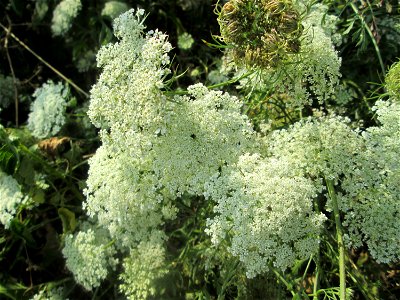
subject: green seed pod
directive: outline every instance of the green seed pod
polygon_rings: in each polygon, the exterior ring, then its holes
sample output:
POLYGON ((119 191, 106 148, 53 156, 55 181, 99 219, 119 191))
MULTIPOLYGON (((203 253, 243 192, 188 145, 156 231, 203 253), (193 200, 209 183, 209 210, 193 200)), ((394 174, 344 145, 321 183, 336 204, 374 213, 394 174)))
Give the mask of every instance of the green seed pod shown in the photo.
POLYGON ((303 29, 299 12, 295 10, 291 0, 229 0, 223 7, 219 15, 218 20, 224 42, 232 47, 233 58, 236 63, 248 66, 271 67, 276 67, 289 54, 300 52, 300 39, 303 29))

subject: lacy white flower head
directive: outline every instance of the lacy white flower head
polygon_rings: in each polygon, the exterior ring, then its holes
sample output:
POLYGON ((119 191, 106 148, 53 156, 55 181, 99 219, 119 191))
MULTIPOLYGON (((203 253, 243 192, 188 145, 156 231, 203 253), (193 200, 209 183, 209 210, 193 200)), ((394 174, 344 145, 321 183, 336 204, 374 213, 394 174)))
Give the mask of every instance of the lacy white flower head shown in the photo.
MULTIPOLYGON (((268 154, 280 160, 281 159, 287 160, 298 174, 313 180, 313 183, 319 192, 323 192, 325 188, 325 180, 332 180, 337 184, 341 181, 353 178, 353 174, 359 168, 360 158, 359 154, 365 151, 365 144, 363 139, 359 132, 350 127, 350 120, 336 116, 327 116, 329 117, 312 118, 308 118, 295 123, 287 129, 273 131, 265 140, 268 150, 268 154)), ((338 205, 341 210, 345 211, 347 206, 345 202, 339 201, 338 205)), ((327 206, 330 211, 332 208, 329 200, 327 206)))
POLYGON ((88 114, 95 126, 102 128, 101 137, 103 145, 90 161, 90 166, 85 206, 89 215, 96 216, 100 225, 108 229, 117 246, 124 249, 137 246, 140 241, 156 236, 160 240, 164 239, 159 227, 166 219, 175 218, 175 210, 153 171, 149 154, 155 137, 156 130, 164 123, 166 100, 159 89, 163 86, 163 78, 169 71, 164 68, 169 62, 168 52, 171 48, 166 35, 156 31, 144 34, 144 10, 132 10, 124 13, 114 20, 114 30, 119 42, 102 47, 97 56, 98 64, 103 70, 98 81, 91 91, 91 99, 88 114))
POLYGON ((148 161, 134 158, 127 152, 115 152, 116 147, 105 145, 99 148, 96 153, 90 160, 89 176, 87 182, 88 187, 85 191, 87 198, 84 205, 89 215, 97 218, 99 224, 109 230, 112 238, 116 240, 116 245, 122 248, 135 246, 141 241, 157 235, 162 240, 163 235, 158 228, 164 221, 175 217, 176 210, 163 195, 157 179, 149 168, 148 161))
POLYGON ((20 205, 27 203, 28 199, 22 192, 20 186, 16 180, 11 176, 1 171, 0 172, 0 223, 4 225, 8 229, 12 220, 15 216, 20 205))
POLYGON ((299 7, 299 10, 305 11, 309 10, 303 21, 303 25, 307 28, 308 27, 321 28, 327 36, 331 38, 333 43, 336 45, 341 45, 341 34, 337 33, 337 25, 339 18, 335 15, 328 13, 329 8, 327 5, 320 3, 313 3, 313 1, 309 1, 299 1, 296 3, 299 7))
POLYGON ((165 251, 163 245, 151 240, 149 241, 142 241, 136 249, 132 249, 130 255, 124 259, 123 265, 124 271, 120 276, 123 282, 120 286, 120 290, 126 295, 129 300, 140 299, 148 299, 154 297, 160 292, 160 288, 156 285, 158 280, 162 279, 168 272, 165 260, 165 251))
POLYGON ((170 106, 171 110, 165 117, 165 121, 154 131, 128 131, 124 126, 120 127, 114 125, 110 134, 102 131, 101 137, 103 144, 89 162, 90 167, 87 184, 85 208, 90 216, 97 216, 99 223, 109 229, 112 236, 120 245, 131 246, 155 234, 159 235, 157 228, 166 220, 174 218, 177 210, 173 207, 171 200, 185 192, 196 195, 203 195, 205 183, 224 165, 234 163, 242 153, 256 149, 253 139, 254 133, 246 116, 240 113, 241 105, 237 98, 218 91, 211 91, 201 84, 189 87, 190 97, 176 96, 174 100, 176 104, 170 106))
POLYGON ((152 126, 160 119, 160 115, 164 110, 164 100, 159 89, 163 87, 163 77, 170 72, 165 67, 169 62, 168 52, 172 49, 166 35, 156 30, 148 33, 144 36, 144 11, 131 9, 114 20, 114 33, 120 42, 103 46, 97 54, 98 66, 103 69, 98 82, 92 87, 90 106, 88 114, 95 127, 109 128, 114 125, 123 126, 134 130, 145 129, 152 126))
POLYGON ((62 36, 72 27, 72 23, 78 14, 82 7, 81 0, 62 0, 56 7, 53 12, 53 15, 51 29, 54 36, 62 36))
POLYGON ((337 52, 334 47, 332 37, 335 30, 324 26, 324 20, 329 20, 330 16, 323 8, 323 13, 319 12, 320 6, 316 4, 311 9, 308 15, 304 18, 302 23, 304 27, 303 35, 301 39, 301 50, 298 58, 299 64, 290 64, 294 67, 288 72, 292 78, 301 78, 304 85, 309 85, 309 91, 302 87, 295 87, 293 91, 293 105, 302 107, 301 103, 297 104, 295 99, 301 97, 303 103, 312 104, 306 100, 311 99, 310 92, 315 95, 320 104, 325 101, 332 95, 335 94, 337 85, 341 76, 340 70, 341 60, 337 52))
POLYGON ((223 166, 236 162, 239 156, 248 151, 255 150, 254 133, 251 124, 245 115, 241 114, 241 104, 237 98, 220 91, 212 91, 200 83, 188 87, 189 97, 175 97, 174 101, 179 102, 168 115, 164 130, 160 132, 159 137, 154 139, 152 152, 154 169, 164 186, 172 193, 176 192, 180 195, 185 192, 196 195, 203 195, 205 183, 223 166))
POLYGON ((67 100, 69 93, 69 89, 60 82, 56 84, 49 80, 49 81, 36 90, 33 95, 35 99, 31 106, 31 111, 29 115, 27 128, 32 132, 33 136, 40 138, 44 138, 56 135, 60 131, 66 120, 65 114, 67 105, 67 100))
POLYGON ((63 254, 66 259, 66 266, 74 275, 76 282, 82 285, 85 289, 90 290, 95 287, 98 287, 103 279, 105 279, 110 269, 114 269, 118 262, 118 259, 114 258, 116 251, 106 229, 97 228, 88 223, 84 223, 82 226, 82 230, 74 234, 69 234, 65 236, 65 245, 62 251, 63 254))
POLYGON ((355 247, 360 247, 365 242, 372 256, 379 262, 385 263, 396 262, 400 260, 400 206, 400 164, 399 160, 400 146, 400 106, 398 102, 390 100, 386 101, 378 100, 374 107, 380 126, 368 128, 363 134, 367 148, 359 155, 362 161, 351 179, 342 183, 342 187, 346 193, 343 197, 342 203, 346 203, 347 212, 344 225, 348 227, 349 232, 346 238, 349 245, 355 247))
POLYGON ((242 153, 249 143, 249 137, 252 133, 251 125, 240 112, 241 105, 237 99, 221 92, 209 91, 200 84, 188 88, 193 100, 187 97, 176 97, 169 102, 159 89, 163 86, 162 78, 169 72, 164 67, 169 61, 167 52, 172 48, 166 40, 166 35, 156 31, 144 36, 142 31, 144 27, 142 18, 143 12, 130 10, 116 19, 114 25, 116 36, 120 39, 119 43, 103 47, 98 53, 98 64, 104 68, 98 83, 92 88, 89 115, 96 126, 104 128, 110 127, 112 141, 123 140, 120 145, 121 149, 132 149, 132 141, 144 141, 141 145, 135 142, 138 149, 149 149, 148 153, 142 154, 153 156, 154 170, 171 193, 188 191, 195 194, 202 194, 204 182, 223 164, 242 153))
POLYGON ((105 17, 107 17, 111 19, 114 19, 120 15, 128 10, 129 10, 129 6, 124 2, 118 1, 108 1, 104 4, 104 8, 102 10, 101 15, 105 17))
POLYGON ((317 192, 311 181, 297 174, 288 161, 273 159, 263 159, 258 154, 251 155, 247 154, 240 157, 236 165, 224 169, 221 176, 217 176, 208 185, 206 196, 217 203, 214 209, 216 216, 208 221, 208 227, 207 231, 211 236, 213 243, 217 244, 223 239, 227 238, 230 243, 229 251, 240 259, 247 271, 247 276, 251 278, 258 274, 267 271, 271 265, 284 271, 293 265, 297 259, 306 259, 318 250, 320 232, 326 217, 313 211, 313 200, 317 192))
MULTIPOLYGON (((346 231, 345 239, 348 247, 358 248, 366 244, 371 254, 377 261, 386 263, 400 260, 400 222, 398 216, 400 212, 400 189, 399 185, 400 177, 400 167, 398 156, 400 149, 400 107, 397 102, 387 101, 378 101, 375 107, 381 126, 368 128, 361 136, 359 130, 351 129, 349 122, 338 117, 325 117, 318 119, 311 119, 294 124, 287 130, 274 131, 268 139, 270 154, 279 159, 285 159, 289 161, 293 170, 297 169, 300 174, 311 179, 318 192, 324 193, 324 180, 330 180, 334 181, 338 202, 338 206, 343 216, 343 225, 346 231)), ((327 210, 332 210, 332 204, 328 196, 326 206, 327 210)))
POLYGON ((278 130, 273 132, 266 140, 269 148, 270 154, 279 159, 281 158, 289 160, 301 173, 310 178, 314 178, 316 185, 320 186, 322 179, 326 178, 337 182, 341 176, 349 174, 355 166, 355 161, 359 153, 363 152, 363 140, 357 131, 353 130, 350 126, 349 119, 333 116, 331 117, 313 118, 309 118, 296 123, 291 126, 286 130, 278 130))

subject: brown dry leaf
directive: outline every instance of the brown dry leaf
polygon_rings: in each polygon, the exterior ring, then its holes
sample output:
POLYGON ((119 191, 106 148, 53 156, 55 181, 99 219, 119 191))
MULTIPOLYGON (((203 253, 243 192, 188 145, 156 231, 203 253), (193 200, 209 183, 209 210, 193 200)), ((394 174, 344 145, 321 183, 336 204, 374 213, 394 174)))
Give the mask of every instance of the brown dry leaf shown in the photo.
POLYGON ((313 287, 315 283, 315 276, 313 275, 307 275, 307 277, 303 280, 302 281, 302 285, 304 289, 305 287, 305 291, 308 295, 309 294, 313 293, 313 287))
POLYGON ((60 146, 70 141, 70 137, 63 137, 61 138, 57 137, 53 137, 48 139, 40 141, 38 144, 39 149, 47 154, 52 157, 55 157, 60 146))

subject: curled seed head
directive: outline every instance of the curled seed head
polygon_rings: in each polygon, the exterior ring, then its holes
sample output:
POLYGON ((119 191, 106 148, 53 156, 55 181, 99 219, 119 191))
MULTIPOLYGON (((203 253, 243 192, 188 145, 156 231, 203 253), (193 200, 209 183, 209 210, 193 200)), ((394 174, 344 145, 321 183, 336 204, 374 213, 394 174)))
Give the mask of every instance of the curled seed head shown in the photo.
POLYGON ((218 18, 221 30, 222 37, 227 44, 231 44, 233 48, 233 57, 237 63, 254 66, 255 65, 262 67, 274 67, 289 54, 299 52, 300 48, 300 39, 303 29, 300 18, 300 14, 295 9, 291 0, 231 0, 224 5, 218 18))

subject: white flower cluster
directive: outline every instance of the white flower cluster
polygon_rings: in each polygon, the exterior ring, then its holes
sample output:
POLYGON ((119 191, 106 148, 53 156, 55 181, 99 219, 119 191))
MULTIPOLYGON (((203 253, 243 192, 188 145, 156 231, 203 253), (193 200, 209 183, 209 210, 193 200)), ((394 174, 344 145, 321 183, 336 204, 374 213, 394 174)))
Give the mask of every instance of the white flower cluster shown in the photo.
POLYGON ((270 265, 283 270, 293 265, 297 259, 305 259, 317 251, 319 243, 319 235, 326 216, 314 212, 312 199, 316 196, 316 190, 311 181, 299 175, 289 162, 272 158, 263 159, 258 155, 246 155, 240 157, 238 164, 226 168, 223 173, 208 184, 207 195, 218 202, 214 210, 218 215, 208 222, 209 227, 208 232, 212 237, 214 243, 227 238, 230 242, 230 252, 244 263, 249 278, 266 271, 270 265))
MULTIPOLYGON (((341 176, 348 174, 354 167, 354 162, 357 157, 363 150, 363 140, 359 133, 351 128, 348 119, 333 116, 335 117, 310 118, 293 124, 289 129, 273 131, 266 141, 268 145, 270 154, 279 159, 286 159, 290 161, 293 168, 299 169, 301 173, 310 178, 317 178, 333 180, 337 183, 341 176)), ((316 181, 315 183, 319 190, 322 191, 322 181, 316 181)))
POLYGON ((349 245, 356 247, 361 246, 363 241, 367 245, 371 254, 378 262, 387 263, 400 260, 400 183, 400 163, 398 157, 400 150, 400 106, 398 102, 379 100, 374 107, 381 126, 368 128, 363 135, 366 143, 365 151, 360 153, 360 158, 362 162, 351 179, 343 182, 342 187, 347 192, 342 202, 346 202, 346 213, 345 224, 350 232, 347 237, 349 245))
MULTIPOLYGON (((400 213, 400 206, 399 202, 400 190, 398 183, 400 179, 400 166, 398 160, 398 154, 400 150, 400 108, 397 102, 389 101, 378 101, 375 107, 381 126, 369 128, 361 134, 358 130, 352 129, 346 121, 337 117, 327 117, 319 119, 310 119, 295 124, 288 129, 273 132, 268 140, 269 146, 269 153, 280 160, 287 159, 291 164, 292 168, 296 169, 306 177, 312 179, 317 190, 324 193, 324 180, 333 180, 338 198, 338 206, 344 217, 343 224, 346 230, 346 242, 349 247, 360 247, 365 243, 368 247, 371 254, 377 261, 386 263, 400 260, 400 221, 398 217, 400 213)), ((332 210, 332 205, 329 198, 326 205, 327 210, 332 210)))
POLYGON ((124 259, 123 265, 125 272, 121 274, 120 278, 125 282, 120 287, 121 291, 127 295, 129 300, 140 299, 148 299, 152 296, 156 295, 157 291, 155 287, 155 281, 162 279, 164 275, 168 273, 165 263, 165 251, 162 245, 156 242, 149 241, 140 243, 136 249, 132 249, 129 256, 124 259))
POLYGON ((331 37, 333 44, 337 45, 341 44, 342 35, 337 32, 337 24, 339 21, 339 17, 328 13, 329 8, 327 5, 320 3, 311 3, 314 1, 298 1, 297 4, 301 10, 309 10, 303 21, 303 26, 306 25, 312 30, 318 28, 322 29, 326 36, 331 37), (305 6, 311 4, 311 6, 309 9, 305 6))
POLYGON ((49 81, 36 90, 33 95, 35 99, 31 106, 31 111, 29 115, 27 128, 32 132, 33 136, 40 138, 44 138, 56 135, 60 131, 66 120, 65 115, 67 103, 67 99, 69 94, 69 89, 60 82, 56 84, 49 80, 49 81))
MULTIPOLYGON (((119 42, 102 47, 97 56, 98 63, 103 69, 97 84, 92 87, 90 107, 88 114, 94 124, 101 129, 100 133, 102 145, 91 159, 84 206, 89 216, 97 220, 98 225, 108 230, 118 250, 136 256, 145 251, 140 249, 149 242, 157 245, 156 249, 160 248, 165 238, 165 234, 161 228, 165 221, 175 218, 177 211, 172 201, 186 192, 192 195, 202 195, 205 191, 205 184, 224 166, 234 163, 238 157, 253 148, 254 133, 247 118, 240 113, 241 105, 237 98, 218 91, 210 91, 201 84, 189 87, 187 96, 166 97, 162 91, 164 78, 170 71, 164 67, 169 63, 168 52, 171 48, 166 35, 158 31, 153 31, 144 35, 143 10, 131 10, 117 17, 114 22, 115 33, 119 42)), ((125 272, 121 277, 125 282, 120 288, 130 297, 143 292, 132 270, 137 269, 137 262, 127 258, 125 262, 125 272)), ((148 270, 156 270, 161 263, 154 259, 154 266, 147 266, 148 270)), ((149 278, 157 275, 147 274, 149 278)), ((78 271, 70 268, 74 273, 78 271)))
POLYGON ((31 300, 70 300, 64 296, 64 290, 62 287, 58 288, 51 288, 46 287, 46 288, 39 291, 39 293, 38 293, 31 298, 31 300))
POLYGON ((105 17, 107 17, 113 20, 114 19, 120 15, 128 10, 129 10, 129 6, 124 2, 116 1, 108 1, 104 4, 104 8, 102 10, 101 15, 105 17))
POLYGON ((240 113, 241 104, 238 99, 220 91, 210 91, 200 83, 187 88, 191 97, 175 97, 174 100, 179 103, 167 116, 168 123, 164 129, 165 133, 160 135, 155 141, 152 153, 153 159, 153 168, 164 186, 172 193, 179 195, 185 192, 195 195, 202 195, 204 191, 204 185, 222 166, 229 165, 235 162, 241 154, 255 150, 254 136, 251 126, 246 116, 240 113))
MULTIPOLYGON (((297 107, 301 107, 310 103, 313 94, 321 104, 336 92, 336 86, 339 84, 341 60, 338 56, 333 44, 333 39, 337 39, 335 32, 335 18, 331 16, 327 13, 328 7, 318 4, 312 6, 303 20, 304 31, 301 40, 300 52, 298 56, 293 54, 293 61, 286 66, 284 71, 288 73, 291 80, 287 81, 284 75, 283 86, 291 91, 291 104, 297 107), (289 82, 289 84, 284 83, 289 82)), ((279 91, 284 93, 284 90, 279 91)))
MULTIPOLYGON (((114 19, 114 32, 119 41, 102 47, 97 56, 98 65, 103 69, 97 84, 93 86, 88 114, 94 124, 101 129, 100 134, 103 145, 97 151, 90 161, 89 177, 87 183, 85 208, 89 216, 93 217, 99 226, 108 232, 115 243, 115 248, 124 254, 131 253, 133 258, 124 260, 125 271, 121 277, 124 282, 120 289, 129 297, 145 293, 139 282, 136 272, 138 267, 142 262, 132 260, 145 255, 143 248, 139 251, 138 245, 151 241, 161 246, 165 237, 160 227, 166 220, 174 218, 176 214, 176 208, 172 205, 170 195, 159 181, 152 166, 152 157, 149 153, 153 148, 154 141, 157 136, 156 130, 165 124, 166 99, 159 89, 163 87, 163 78, 170 71, 164 68, 169 62, 168 52, 172 47, 167 41, 167 36, 158 31, 150 32, 144 36, 144 10, 131 10, 114 19)), ((106 277, 108 268, 103 266, 102 273, 92 273, 90 278, 87 272, 80 272, 85 264, 81 261, 75 261, 69 267, 80 283, 85 283, 87 288, 97 285, 106 277)), ((154 266, 149 263, 147 270, 156 272, 159 259, 163 260, 163 256, 153 260, 154 266)), ((85 241, 75 241, 77 247, 85 241)), ((67 266, 70 253, 64 253, 67 259, 67 266)), ((148 273, 147 278, 157 275, 148 273)), ((149 287, 151 281, 143 282, 149 287)))
POLYGON ((15 216, 20 205, 27 203, 28 199, 22 192, 20 186, 16 180, 11 176, 1 171, 0 172, 0 223, 4 225, 6 229, 9 228, 11 221, 15 216))
POLYGON ((71 28, 73 20, 75 19, 82 7, 81 0, 62 0, 56 7, 53 12, 53 15, 51 29, 54 36, 62 36, 71 28))
POLYGON ((108 229, 112 237, 120 247, 135 247, 139 242, 155 236, 163 237, 163 233, 159 231, 158 226, 163 223, 163 214, 167 219, 175 217, 175 209, 168 203, 168 199, 164 199, 161 190, 156 179, 149 168, 149 162, 131 156, 128 151, 122 152, 112 145, 104 144, 89 161, 90 167, 86 193, 87 199, 85 205, 88 215, 98 218, 98 223, 108 229))
POLYGON ((92 228, 89 224, 84 224, 84 229, 75 234, 70 234, 65 236, 65 245, 62 251, 65 258, 68 269, 74 274, 75 280, 88 290, 90 290, 94 287, 98 287, 103 279, 107 276, 108 270, 115 267, 118 261, 119 260, 113 258, 116 252, 115 248, 110 242, 110 238, 107 231, 101 228, 92 228))
MULTIPOLYGON (((359 246, 358 240, 367 243, 375 257, 382 262, 386 259, 374 243, 381 238, 389 249, 388 259, 394 259, 398 241, 395 202, 398 177, 398 108, 392 104, 378 102, 377 107, 382 126, 375 129, 371 128, 363 135, 351 127, 348 120, 335 116, 304 120, 295 124, 288 129, 272 132, 265 140, 265 146, 261 146, 246 116, 241 114, 241 105, 237 98, 218 91, 211 91, 201 84, 190 86, 186 96, 169 96, 163 92, 165 77, 171 72, 167 67, 171 48, 166 35, 156 30, 144 34, 144 10, 130 10, 115 19, 114 28, 118 42, 101 47, 97 57, 98 65, 102 70, 98 82, 93 86, 88 114, 94 125, 99 128, 102 145, 91 159, 84 206, 87 213, 106 234, 107 238, 99 240, 98 233, 90 228, 66 237, 65 255, 68 266, 79 282, 89 289, 98 285, 116 263, 113 257, 117 251, 124 255, 121 291, 130 299, 157 296, 156 283, 167 274, 163 244, 166 237, 162 226, 178 214, 174 201, 184 194, 203 196, 215 202, 215 216, 209 219, 207 231, 215 244, 220 245, 222 238, 229 243, 229 253, 240 258, 250 278, 265 271, 271 266, 284 270, 294 264, 297 259, 306 259, 317 250, 320 232, 326 217, 313 209, 314 202, 324 197, 326 180, 332 180, 338 188, 339 208, 344 213, 349 245, 359 246), (374 190, 389 194, 385 207, 393 212, 387 233, 376 235, 372 228, 381 219, 365 212, 366 218, 355 214, 371 206, 375 212, 380 209, 373 197, 378 196, 374 190), (380 151, 386 151, 389 157, 379 158, 380 151), (377 170, 380 175, 368 176, 377 170), (91 261, 89 271, 85 261, 91 261), (112 238, 113 244, 106 244, 112 238)), ((340 62, 330 40, 331 31, 316 26, 312 20, 305 32, 315 31, 325 44, 319 43, 317 38, 309 39, 311 54, 302 51, 300 55, 312 55, 304 63, 310 66, 300 68, 306 75, 297 83, 307 99, 310 91, 322 100, 333 92, 340 62), (316 86, 305 90, 307 84, 316 86)), ((332 208, 328 200, 327 209, 332 208)))
POLYGON ((163 67, 169 63, 168 51, 172 49, 166 35, 158 31, 148 33, 146 38, 141 37, 144 29, 143 20, 144 10, 138 10, 134 15, 131 9, 114 20, 114 32, 119 42, 102 47, 97 55, 98 66, 103 69, 98 81, 91 90, 91 99, 88 114, 91 120, 96 127, 107 129, 113 126, 128 128, 137 131, 141 128, 145 130, 150 129, 158 121, 162 120, 161 112, 164 111, 165 99, 158 88, 163 88, 163 78, 170 72, 163 67))

